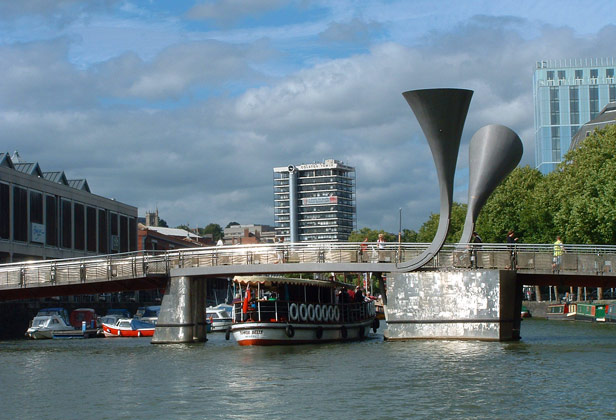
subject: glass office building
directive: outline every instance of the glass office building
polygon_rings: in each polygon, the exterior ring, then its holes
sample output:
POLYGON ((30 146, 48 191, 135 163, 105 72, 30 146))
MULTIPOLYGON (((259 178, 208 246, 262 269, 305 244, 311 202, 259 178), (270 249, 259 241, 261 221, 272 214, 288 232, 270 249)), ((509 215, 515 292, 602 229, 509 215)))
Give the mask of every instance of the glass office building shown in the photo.
POLYGON ((533 80, 533 90, 535 110, 535 150, 536 168, 545 174, 553 171, 570 147, 572 138, 583 125, 597 116, 607 103, 616 101, 616 88, 615 77, 616 59, 612 58, 589 59, 550 60, 537 62, 533 80))
POLYGON ((346 241, 356 226, 355 183, 355 168, 346 165, 341 161, 330 159, 321 163, 303 164, 274 168, 274 197, 276 238, 281 238, 286 242, 317 241, 346 241))

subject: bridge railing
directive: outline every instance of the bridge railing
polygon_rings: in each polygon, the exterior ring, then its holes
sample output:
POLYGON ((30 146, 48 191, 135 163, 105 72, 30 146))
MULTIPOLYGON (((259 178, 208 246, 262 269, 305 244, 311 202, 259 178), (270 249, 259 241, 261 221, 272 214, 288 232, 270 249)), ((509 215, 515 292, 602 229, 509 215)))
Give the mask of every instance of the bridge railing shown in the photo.
MULTIPOLYGON (((228 265, 313 263, 320 264, 336 263, 353 265, 357 263, 372 264, 372 271, 378 271, 378 263, 397 263, 407 261, 419 255, 428 247, 428 243, 388 243, 380 247, 375 243, 329 243, 303 242, 299 243, 244 245, 196 248, 168 251, 141 251, 129 253, 58 260, 31 261, 0 265, 0 288, 34 287, 120 280, 160 275, 168 276, 172 268, 209 267, 228 265)), ((442 249, 425 267, 432 269, 463 268, 510 269, 532 272, 552 272, 554 246, 550 244, 483 244, 446 244, 442 249)), ((613 274, 616 263, 616 246, 565 245, 560 266, 556 267, 558 272, 573 272, 600 275, 613 274)))

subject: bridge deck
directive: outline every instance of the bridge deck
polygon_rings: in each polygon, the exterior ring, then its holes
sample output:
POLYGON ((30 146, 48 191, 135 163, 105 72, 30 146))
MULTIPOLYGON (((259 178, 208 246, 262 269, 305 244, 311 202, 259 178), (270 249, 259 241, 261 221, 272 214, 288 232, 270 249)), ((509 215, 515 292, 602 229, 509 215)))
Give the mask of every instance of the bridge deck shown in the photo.
MULTIPOLYGON (((58 260, 35 261, 0 265, 0 300, 34 297, 98 293, 125 290, 134 290, 164 287, 169 276, 195 275, 204 276, 232 276, 238 274, 266 274, 302 272, 397 272, 397 264, 419 256, 429 244, 389 243, 382 249, 370 243, 365 250, 360 243, 298 243, 281 245, 268 244, 187 249, 162 252, 140 252, 58 260)), ((516 245, 511 249, 505 244, 483 244, 473 249, 473 245, 451 244, 446 246, 422 269, 511 269, 513 255, 515 268, 526 284, 548 284, 595 285, 599 287, 615 287, 616 275, 613 268, 616 263, 616 246, 567 245, 560 267, 555 272, 552 266, 553 246, 549 244, 516 245)))

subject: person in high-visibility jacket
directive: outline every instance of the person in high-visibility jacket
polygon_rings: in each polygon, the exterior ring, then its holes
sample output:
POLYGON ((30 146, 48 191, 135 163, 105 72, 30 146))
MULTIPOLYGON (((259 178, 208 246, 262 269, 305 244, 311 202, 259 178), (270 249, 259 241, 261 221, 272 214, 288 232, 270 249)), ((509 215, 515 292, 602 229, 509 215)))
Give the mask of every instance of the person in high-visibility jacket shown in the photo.
POLYGON ((555 243, 554 241, 553 261, 553 265, 552 263, 553 270, 560 270, 562 260, 562 256, 565 251, 564 248, 563 243, 560 236, 557 236, 555 243))

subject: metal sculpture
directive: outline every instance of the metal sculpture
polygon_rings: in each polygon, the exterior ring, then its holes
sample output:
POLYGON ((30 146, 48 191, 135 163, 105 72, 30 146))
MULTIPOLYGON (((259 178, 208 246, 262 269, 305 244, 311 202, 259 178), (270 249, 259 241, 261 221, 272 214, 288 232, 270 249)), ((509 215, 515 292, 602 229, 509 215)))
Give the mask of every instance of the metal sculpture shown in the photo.
POLYGON ((472 96, 473 91, 462 89, 425 89, 404 92, 403 96, 415 114, 429 144, 436 167, 440 191, 440 218, 436 236, 428 248, 419 256, 409 261, 397 264, 399 269, 411 271, 419 268, 429 262, 438 252, 445 242, 449 227, 451 210, 453 199, 453 184, 462 131, 472 96))
POLYGON ((493 191, 520 162, 523 152, 523 145, 517 134, 507 127, 494 124, 482 127, 472 137, 469 149, 469 182, 467 214, 460 243, 470 243, 479 212, 493 191))
MULTIPOLYGON (((454 177, 462 132, 473 91, 462 89, 425 89, 404 92, 403 95, 413 111, 425 135, 431 150, 436 167, 440 191, 440 217, 437 232, 431 244, 422 254, 409 261, 398 263, 397 268, 406 271, 413 271, 428 263, 439 251, 445 243, 450 224, 450 219, 453 197, 454 177)), ((517 165, 521 158, 523 150, 522 144, 516 133, 503 125, 488 125, 477 131, 471 140, 469 165, 470 173, 468 209, 461 243, 469 243, 478 214, 492 192, 517 165)))

